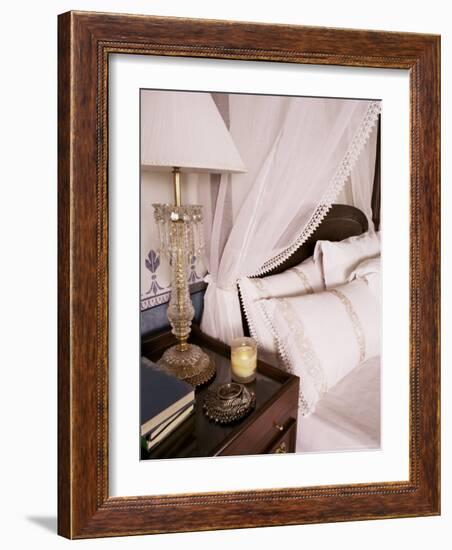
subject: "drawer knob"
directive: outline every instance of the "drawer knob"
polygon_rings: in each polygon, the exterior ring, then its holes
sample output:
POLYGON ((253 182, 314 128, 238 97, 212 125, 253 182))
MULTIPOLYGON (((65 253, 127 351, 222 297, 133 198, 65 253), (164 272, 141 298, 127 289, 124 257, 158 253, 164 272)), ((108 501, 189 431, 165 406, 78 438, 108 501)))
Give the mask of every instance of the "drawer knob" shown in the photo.
POLYGON ((284 431, 284 426, 278 423, 275 423, 275 428, 280 431, 282 431, 280 432, 284 431))
POLYGON ((275 449, 274 453, 280 454, 284 454, 287 453, 287 446, 285 442, 283 442, 275 449))

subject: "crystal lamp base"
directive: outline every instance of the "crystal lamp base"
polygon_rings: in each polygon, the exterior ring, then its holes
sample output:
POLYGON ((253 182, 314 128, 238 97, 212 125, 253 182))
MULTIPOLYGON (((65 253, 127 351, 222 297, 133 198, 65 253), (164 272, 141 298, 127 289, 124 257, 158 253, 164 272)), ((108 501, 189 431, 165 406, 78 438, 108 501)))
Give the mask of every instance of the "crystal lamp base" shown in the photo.
POLYGON ((209 381, 214 376, 216 371, 215 364, 205 352, 198 346, 191 344, 186 344, 183 348, 179 345, 175 345, 165 351, 158 364, 162 369, 178 378, 183 380, 196 387, 209 381))

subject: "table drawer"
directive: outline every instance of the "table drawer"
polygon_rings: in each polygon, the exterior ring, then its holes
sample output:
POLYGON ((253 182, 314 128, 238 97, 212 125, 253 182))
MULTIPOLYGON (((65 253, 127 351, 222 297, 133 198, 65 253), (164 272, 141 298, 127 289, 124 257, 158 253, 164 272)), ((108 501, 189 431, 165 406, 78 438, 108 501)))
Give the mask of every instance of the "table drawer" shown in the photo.
MULTIPOLYGON (((298 384, 293 384, 285 393, 263 410, 255 412, 250 418, 250 420, 243 428, 218 454, 225 455, 263 454, 270 452, 269 448, 274 446, 275 442, 281 440, 287 433, 291 429, 296 425, 298 410, 298 384)), ((295 439, 288 448, 287 452, 294 452, 295 448, 295 439)))
POLYGON ((283 431, 280 436, 273 441, 265 452, 265 454, 283 454, 293 452, 295 452, 296 438, 296 431, 297 423, 295 419, 291 418, 287 423, 283 431))

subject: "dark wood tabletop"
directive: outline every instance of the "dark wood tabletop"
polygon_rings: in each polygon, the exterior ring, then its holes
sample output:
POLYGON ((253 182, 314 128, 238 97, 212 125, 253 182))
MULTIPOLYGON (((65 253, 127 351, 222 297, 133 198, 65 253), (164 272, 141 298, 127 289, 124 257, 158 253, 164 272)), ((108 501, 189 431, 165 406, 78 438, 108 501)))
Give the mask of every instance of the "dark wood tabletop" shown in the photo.
MULTIPOLYGON (((208 419, 201 408, 208 388, 231 381, 230 354, 230 347, 201 333, 196 325, 192 331, 190 341, 200 346, 214 360, 217 370, 216 375, 212 382, 196 389, 194 412, 179 426, 160 443, 149 452, 142 450, 142 459, 155 459, 191 457, 205 457, 221 455, 260 454, 278 449, 277 443, 285 435, 288 442, 278 452, 294 452, 295 444, 299 378, 258 360, 256 380, 246 385, 256 396, 256 406, 246 417, 230 424, 219 424, 208 419)), ((173 335, 167 331, 159 335, 143 339, 141 354, 156 362, 166 348, 176 343, 173 335)))

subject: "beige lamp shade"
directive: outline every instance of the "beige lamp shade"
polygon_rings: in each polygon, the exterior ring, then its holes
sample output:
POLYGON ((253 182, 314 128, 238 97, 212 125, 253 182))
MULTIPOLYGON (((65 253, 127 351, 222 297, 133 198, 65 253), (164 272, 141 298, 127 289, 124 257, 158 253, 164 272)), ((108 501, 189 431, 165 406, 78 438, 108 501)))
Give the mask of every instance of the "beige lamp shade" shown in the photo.
POLYGON ((177 166, 181 171, 190 172, 232 173, 246 171, 244 165, 227 128, 212 98, 210 93, 171 91, 143 90, 141 94, 141 166, 146 169, 170 170, 177 166))

